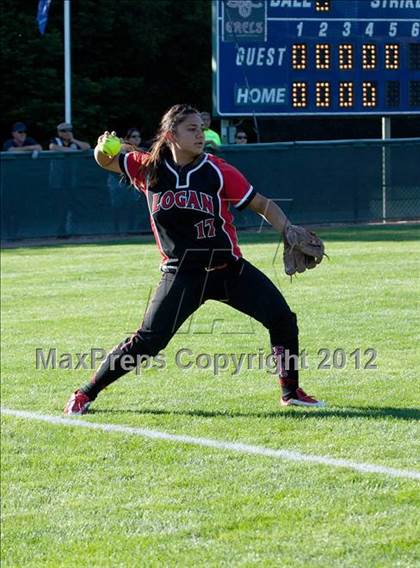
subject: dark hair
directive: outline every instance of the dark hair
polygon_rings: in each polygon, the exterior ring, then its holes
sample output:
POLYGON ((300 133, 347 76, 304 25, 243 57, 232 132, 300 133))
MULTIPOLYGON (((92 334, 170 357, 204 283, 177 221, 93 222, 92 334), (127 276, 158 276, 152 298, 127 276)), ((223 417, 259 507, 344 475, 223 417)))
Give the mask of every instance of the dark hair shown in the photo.
POLYGON ((141 135, 140 129, 135 127, 131 127, 133 128, 129 128, 124 138, 125 139, 129 139, 135 131, 136 132, 137 132, 141 135))
POLYGON ((129 128, 124 137, 124 143, 126 147, 126 151, 129 152, 134 151, 138 151, 140 147, 136 144, 131 143, 129 140, 132 135, 134 132, 138 132, 140 136, 140 140, 141 140, 141 136, 140 129, 139 129, 135 127, 131 127, 133 128, 129 128))
POLYGON ((186 104, 179 104, 171 107, 164 115, 161 120, 159 129, 154 138, 154 141, 149 151, 149 154, 145 160, 140 170, 143 175, 148 178, 148 182, 152 187, 157 181, 157 171, 164 158, 170 156, 170 151, 167 136, 168 132, 175 132, 176 127, 181 123, 189 116, 193 114, 200 114, 198 110, 190 105, 186 104))

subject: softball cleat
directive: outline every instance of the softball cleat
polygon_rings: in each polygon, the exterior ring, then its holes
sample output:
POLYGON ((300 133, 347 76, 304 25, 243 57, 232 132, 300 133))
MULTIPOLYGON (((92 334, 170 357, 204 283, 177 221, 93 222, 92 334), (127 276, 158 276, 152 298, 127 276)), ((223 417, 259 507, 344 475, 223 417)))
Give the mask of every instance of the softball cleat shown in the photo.
POLYGON ((85 414, 88 410, 91 401, 86 394, 79 390, 76 390, 72 395, 66 405, 64 409, 64 413, 68 415, 80 415, 85 414))
POLYGON ((296 406, 313 407, 317 407, 321 408, 326 406, 325 402, 320 401, 309 395, 304 392, 302 388, 297 388, 295 393, 286 398, 282 397, 280 402, 282 406, 296 406))

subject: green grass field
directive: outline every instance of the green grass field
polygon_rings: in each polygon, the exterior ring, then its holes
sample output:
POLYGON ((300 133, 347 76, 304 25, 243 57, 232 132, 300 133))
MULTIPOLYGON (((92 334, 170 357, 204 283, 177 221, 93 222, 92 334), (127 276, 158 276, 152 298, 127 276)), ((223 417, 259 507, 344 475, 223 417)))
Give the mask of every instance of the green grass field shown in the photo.
MULTIPOLYGON (((2 419, 2 559, 3 567, 76 566, 84 567, 149 566, 413 567, 420 565, 419 481, 381 473, 365 473, 343 468, 148 438, 128 433, 95 430, 4 415, 2 419)), ((308 368, 300 373, 304 389, 329 403, 327 409, 281 409, 275 376, 263 370, 245 369, 235 376, 231 366, 216 377, 211 369, 180 369, 174 358, 182 347, 192 350, 191 362, 199 354, 268 352, 268 333, 259 325, 221 303, 207 302, 181 330, 164 352, 166 369, 152 368, 125 376, 101 394, 84 420, 287 450, 412 471, 419 470, 419 370, 417 365, 420 325, 418 308, 420 231, 416 226, 373 227, 322 230, 330 260, 292 281, 272 265, 278 242, 270 233, 240 235, 244 255, 277 282, 299 319, 301 346, 306 351, 308 368), (344 368, 321 369, 322 349, 342 349, 348 359, 344 368), (362 366, 369 362, 365 349, 375 349, 377 369, 357 369, 351 353, 360 348, 362 366)), ((159 276, 157 249, 148 239, 140 242, 50 246, 4 250, 2 264, 2 407, 59 417, 70 393, 88 378, 91 372, 83 369, 36 369, 36 349, 57 349, 57 354, 89 352, 90 348, 110 348, 137 328, 159 276)))

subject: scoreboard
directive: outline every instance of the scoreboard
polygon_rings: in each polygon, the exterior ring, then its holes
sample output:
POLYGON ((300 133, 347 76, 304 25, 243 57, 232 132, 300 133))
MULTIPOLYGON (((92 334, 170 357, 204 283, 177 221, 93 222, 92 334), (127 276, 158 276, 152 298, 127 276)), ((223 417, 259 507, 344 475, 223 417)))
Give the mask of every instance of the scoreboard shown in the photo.
POLYGON ((213 0, 213 106, 217 116, 344 115, 395 115, 420 114, 420 0, 213 0))

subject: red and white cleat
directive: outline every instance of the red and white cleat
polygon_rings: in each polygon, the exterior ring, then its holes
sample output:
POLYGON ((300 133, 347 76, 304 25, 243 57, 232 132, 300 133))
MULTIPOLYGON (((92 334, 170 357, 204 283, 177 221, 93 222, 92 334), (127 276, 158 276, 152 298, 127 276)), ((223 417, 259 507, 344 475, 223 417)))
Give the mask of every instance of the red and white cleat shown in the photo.
POLYGON ((64 413, 68 415, 80 415, 85 414, 88 410, 91 401, 86 394, 79 390, 73 393, 66 405, 64 409, 64 413))
POLYGON ((286 406, 294 406, 317 407, 324 407, 326 406, 325 402, 317 400, 313 397, 305 393, 302 388, 297 388, 295 394, 287 398, 282 397, 280 401, 281 405, 286 406))

